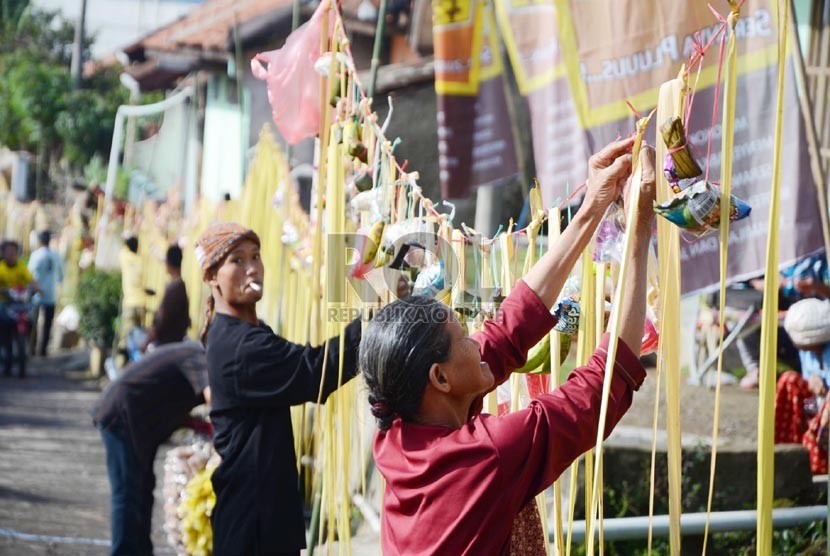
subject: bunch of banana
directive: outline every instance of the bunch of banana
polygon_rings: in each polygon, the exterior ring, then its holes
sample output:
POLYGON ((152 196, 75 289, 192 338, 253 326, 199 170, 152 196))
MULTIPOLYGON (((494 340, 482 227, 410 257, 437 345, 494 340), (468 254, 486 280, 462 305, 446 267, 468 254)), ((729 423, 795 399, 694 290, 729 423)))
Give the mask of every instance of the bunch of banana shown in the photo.
POLYGON ((342 80, 339 75, 335 75, 335 77, 330 80, 329 97, 329 105, 333 108, 337 107, 338 101, 340 100, 342 80))
POLYGON ((210 519, 216 500, 211 481, 213 467, 198 472, 187 484, 182 502, 179 506, 179 513, 181 520, 182 543, 190 556, 212 556, 213 536, 210 519))
MULTIPOLYGON (((548 334, 529 350, 527 361, 523 367, 514 371, 515 373, 538 374, 549 374, 551 371, 551 359, 550 355, 551 345, 551 334, 548 334)), ((564 363, 569 353, 572 341, 572 337, 568 335, 560 333, 556 333, 560 346, 560 364, 564 363)))
POLYGON ((687 142, 685 131, 682 120, 675 116, 665 121, 660 128, 660 132, 666 145, 670 152, 670 156, 673 163, 671 169, 666 169, 671 175, 668 177, 678 180, 693 178, 702 174, 702 170, 692 155, 687 142))
POLYGON ((368 149, 362 141, 362 126, 357 117, 351 116, 343 124, 343 142, 346 146, 349 156, 355 158, 366 164, 368 158, 368 149))
POLYGON ((379 220, 372 225, 367 239, 365 245, 363 253, 362 261, 364 265, 369 264, 376 260, 385 227, 385 223, 383 220, 379 220))

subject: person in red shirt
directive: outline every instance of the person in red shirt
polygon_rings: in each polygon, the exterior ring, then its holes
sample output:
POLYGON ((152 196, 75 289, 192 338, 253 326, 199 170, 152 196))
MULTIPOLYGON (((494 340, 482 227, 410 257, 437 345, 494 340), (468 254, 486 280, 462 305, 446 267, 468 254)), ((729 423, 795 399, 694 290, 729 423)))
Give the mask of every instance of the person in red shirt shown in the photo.
MULTIPOLYGON (((511 554, 511 548, 527 553, 544 553, 544 532, 537 522, 538 540, 529 551, 512 545, 511 534, 521 512, 596 440, 608 341, 607 333, 587 366, 575 370, 563 386, 532 401, 528 408, 501 417, 480 413, 482 398, 524 363, 528 351, 556 324, 550 312, 570 272, 598 226, 608 205, 619 196, 631 170, 631 138, 611 143, 590 159, 587 194, 582 208, 551 249, 516 286, 501 306, 498 319, 485 324, 483 331, 469 337, 448 306, 427 297, 414 297, 394 302, 380 311, 366 328, 359 350, 360 366, 368 387, 370 405, 380 427, 373 445, 374 459, 386 482, 382 514, 381 542, 384 555, 458 555, 511 554)), ((647 256, 654 218, 652 205, 655 195, 654 151, 648 147, 642 152, 643 178, 634 226, 635 242, 622 300, 621 327, 605 432, 607 436, 628 408, 646 373, 638 358, 645 316, 647 256)))

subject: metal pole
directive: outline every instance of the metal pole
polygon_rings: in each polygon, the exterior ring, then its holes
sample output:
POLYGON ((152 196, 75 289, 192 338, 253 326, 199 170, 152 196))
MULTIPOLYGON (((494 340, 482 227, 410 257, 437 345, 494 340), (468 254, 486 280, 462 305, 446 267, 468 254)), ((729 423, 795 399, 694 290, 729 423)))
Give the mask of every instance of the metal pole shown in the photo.
MULTIPOLYGON (((604 539, 609 541, 643 539, 647 538, 649 527, 649 519, 646 515, 636 517, 603 519, 604 539)), ((826 505, 773 509, 773 528, 788 528, 796 525, 826 520, 828 514, 826 505)), ((710 532, 745 531, 756 530, 757 510, 748 510, 744 511, 712 512, 709 527, 710 532)), ((703 534, 706 522, 706 512, 685 514, 681 515, 681 530, 683 535, 698 535, 703 534)), ((653 525, 653 535, 665 537, 669 535, 669 515, 654 516, 653 525)), ((584 541, 586 536, 585 520, 573 522, 573 540, 584 541)), ((553 530, 549 528, 549 538, 553 539, 553 530)))
POLYGON ((381 0, 377 17, 376 32, 373 50, 373 55, 371 61, 371 69, 368 96, 373 99, 375 91, 377 78, 377 74, 380 63, 380 59, 384 37, 387 11, 387 0, 381 0))
POLYGON ((75 30, 71 63, 71 73, 73 80, 73 88, 78 89, 81 87, 83 70, 83 54, 85 22, 86 9, 87 5, 87 0, 81 0, 81 8, 77 24, 75 30))

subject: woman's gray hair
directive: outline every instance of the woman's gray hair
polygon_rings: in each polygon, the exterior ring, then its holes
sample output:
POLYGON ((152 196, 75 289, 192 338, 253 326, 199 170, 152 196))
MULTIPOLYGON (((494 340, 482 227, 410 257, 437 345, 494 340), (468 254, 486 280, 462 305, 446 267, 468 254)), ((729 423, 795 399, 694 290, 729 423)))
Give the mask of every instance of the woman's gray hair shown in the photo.
POLYGON ((446 361, 450 354, 451 340, 445 325, 450 321, 452 310, 444 304, 429 297, 413 296, 390 304, 379 311, 368 325, 362 337, 359 353, 359 365, 369 390, 368 398, 372 412, 381 430, 388 430, 396 416, 411 422, 417 415, 429 378, 429 372, 432 365, 446 361))

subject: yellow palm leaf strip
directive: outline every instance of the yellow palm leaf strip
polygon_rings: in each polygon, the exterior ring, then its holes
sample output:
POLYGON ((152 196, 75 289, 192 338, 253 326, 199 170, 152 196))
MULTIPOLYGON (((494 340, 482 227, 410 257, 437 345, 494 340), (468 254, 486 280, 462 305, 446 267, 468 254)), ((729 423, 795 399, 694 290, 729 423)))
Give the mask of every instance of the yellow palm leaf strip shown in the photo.
MULTIPOLYGON (((584 250, 581 257, 581 270, 580 315, 577 342, 576 364, 579 366, 587 363, 596 346, 594 345, 595 305, 584 300, 594 300, 595 281, 593 277, 593 241, 584 250)), ((566 554, 571 555, 574 510, 577 487, 579 460, 573 463, 571 468, 569 501, 568 530, 566 545, 566 554)), ((592 519, 587 509, 591 507, 592 491, 593 454, 590 450, 584 455, 586 525, 592 519)))
MULTIPOLYGON (((619 280, 615 289, 609 328, 609 339, 601 405, 597 433, 593 491, 594 495, 590 509, 586 514, 595 518, 598 510, 598 498, 602 496, 602 492, 599 488, 599 470, 602 459, 601 454, 608 407, 608 401, 618 345, 618 339, 620 326, 621 298, 630 263, 630 257, 635 240, 634 226, 628 225, 624 234, 624 246, 619 273, 619 280)), ((627 224, 634 222, 640 193, 640 184, 642 177, 642 168, 639 162, 639 153, 646 127, 651 119, 650 115, 637 121, 637 132, 632 152, 632 177, 626 219, 627 224)), ((586 524, 588 554, 593 554, 594 536, 594 523, 593 519, 586 524)), ((604 315, 598 315, 599 320, 604 315)))
MULTIPOLYGON (((343 413, 342 392, 333 394, 322 409, 326 415, 326 426, 321 433, 327 438, 324 444, 326 449, 321 458, 324 471, 324 490, 327 495, 324 499, 327 517, 328 541, 332 543, 336 535, 347 544, 349 534, 344 528, 341 509, 348 506, 348 491, 346 498, 342 496, 343 484, 347 484, 349 473, 343 471, 343 466, 348 467, 348 462, 340 457, 344 448, 342 432, 348 433, 347 418, 343 413), (337 415, 337 422, 332 418, 337 415)), ((326 201, 325 214, 327 239, 338 238, 345 228, 344 175, 343 167, 344 147, 333 138, 341 123, 336 122, 331 126, 326 158, 326 201)), ((340 289, 338 281, 344 279, 345 251, 336 244, 327 240, 325 245, 326 265, 324 298, 324 308, 344 309, 343 301, 328 298, 330 293, 340 289)), ((342 383, 344 343, 344 326, 336 318, 327 323, 326 338, 339 335, 338 370, 338 382, 342 383)), ((326 371, 324 366, 319 395, 321 397, 326 371)), ((327 341, 326 351, 331 348, 327 341)))
POLYGON ((785 0, 778 2, 778 80, 773 168, 766 261, 766 274, 764 292, 761 338, 757 466, 758 470, 757 481, 757 555, 768 556, 772 554, 772 514, 774 475, 774 445, 776 370, 776 361, 778 334, 778 298, 779 278, 778 274, 781 172, 784 94, 784 79, 789 37, 788 26, 790 2, 785 0))
POLYGON ((719 349, 717 366, 709 484, 703 546, 702 550, 705 555, 708 540, 709 526, 714 490, 717 454, 720 409, 721 381, 724 354, 723 345, 725 326, 725 315, 728 242, 730 222, 729 216, 731 204, 730 200, 731 192, 735 113, 736 82, 737 76, 737 39, 735 30, 740 14, 740 6, 736 0, 730 0, 731 11, 727 21, 730 27, 724 67, 724 93, 722 123, 721 171, 720 180, 720 249, 719 349))
MULTIPOLYGON (((321 267, 322 263, 324 184, 322 179, 326 174, 326 165, 330 128, 330 111, 328 105, 329 80, 334 76, 335 51, 333 49, 328 77, 320 76, 320 114, 321 124, 318 141, 315 149, 318 159, 318 168, 316 184, 315 209, 316 214, 315 227, 312 243, 312 265, 313 269, 311 274, 312 296, 311 317, 308 322, 309 335, 313 342, 318 342, 322 340, 321 311, 320 301, 321 295, 321 267)), ((320 55, 324 54, 328 50, 329 40, 328 34, 330 13, 330 8, 323 13, 321 28, 320 55)))
MULTIPOLYGON (((595 340, 596 346, 600 344, 604 330, 605 317, 606 279, 606 271, 607 265, 604 263, 595 263, 595 277, 596 281, 595 292, 595 312, 598 324, 595 328, 595 340)), ((600 556, 604 553, 603 510, 603 498, 601 495, 596 498, 598 502, 598 510, 599 522, 598 526, 599 534, 599 552, 600 556)), ((598 451, 595 455, 597 459, 597 475, 595 481, 596 487, 594 493, 603 493, 603 472, 602 452, 598 451)))
MULTIPOLYGON (((557 556, 563 556, 565 552, 562 518, 561 481, 557 478, 553 485, 553 526, 554 530, 553 553, 557 556)), ((550 389, 554 389, 560 384, 561 364, 561 346, 558 332, 551 331, 551 361, 550 389)), ((552 248, 555 241, 561 234, 561 218, 560 211, 556 206, 549 210, 548 221, 548 251, 552 248)))
MULTIPOLYGON (((656 462, 656 447, 661 379, 665 370, 666 378, 667 435, 669 493, 670 537, 671 554, 676 556, 680 551, 681 451, 679 402, 680 342, 680 319, 678 308, 680 304, 679 255, 679 229, 661 217, 658 221, 659 303, 661 319, 657 325, 660 331, 658 342, 657 371, 655 390, 649 494, 649 516, 648 553, 651 553, 654 506, 654 493, 656 462)), ((684 113, 686 86, 682 68, 678 78, 665 82, 660 88, 656 120, 661 123, 674 116, 682 117, 684 113)), ((658 171, 657 180, 657 200, 662 203, 672 197, 672 193, 664 174, 658 171)), ((655 143, 657 161, 664 160, 668 150, 658 133, 655 143)))
POLYGON ((579 460, 578 459, 572 463, 569 476, 569 499, 568 508, 569 506, 568 516, 567 535, 566 539, 565 554, 569 556, 571 555, 573 532, 573 525, 576 500, 576 492, 578 477, 579 460))
POLYGON ((464 304, 464 294, 466 286, 466 241, 463 234, 460 230, 452 229, 450 231, 451 244, 454 254, 447 262, 457 263, 455 270, 456 274, 449 274, 457 278, 452 284, 452 306, 456 309, 461 308, 464 304))
MULTIPOLYGON (((328 106, 329 82, 334 78, 337 44, 333 37, 328 37, 330 10, 326 10, 322 18, 320 49, 321 55, 330 49, 332 54, 327 77, 321 75, 320 104, 321 126, 316 151, 318 162, 318 170, 316 177, 315 231, 312 242, 311 305, 311 317, 307 326, 309 340, 316 345, 324 341, 324 361, 328 359, 329 349, 325 327, 322 322, 322 294, 321 273, 323 257, 323 246, 324 194, 328 173, 327 165, 334 158, 330 152, 330 139, 334 132, 331 123, 331 111, 328 106)), ((323 376, 318 401, 314 432, 319 458, 328 459, 328 454, 333 453, 332 441, 334 435, 326 433, 333 428, 333 414, 320 404, 322 391, 323 376)), ((328 502, 333 496, 333 478, 329 467, 324 464, 318 472, 322 474, 321 489, 321 515, 318 541, 322 544, 324 525, 328 525, 330 541, 334 540, 334 531, 332 527, 335 521, 333 504, 328 502)))

